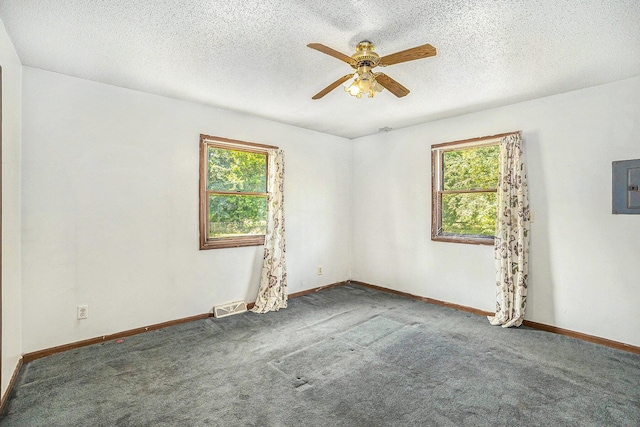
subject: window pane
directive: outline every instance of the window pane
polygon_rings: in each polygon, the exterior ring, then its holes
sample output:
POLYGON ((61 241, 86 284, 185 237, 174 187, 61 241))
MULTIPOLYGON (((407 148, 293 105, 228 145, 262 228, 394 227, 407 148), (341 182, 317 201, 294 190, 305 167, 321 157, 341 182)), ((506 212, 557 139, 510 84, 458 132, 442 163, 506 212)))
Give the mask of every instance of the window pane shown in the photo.
POLYGON ((256 153, 212 147, 208 147, 208 169, 207 190, 216 191, 225 191, 258 192, 262 193, 266 192, 266 168, 267 154, 256 153))
POLYGON ((451 190, 490 189, 497 187, 500 149, 499 145, 490 146, 443 152, 443 190, 451 190))
POLYGON ((234 236, 241 235, 257 235, 266 234, 266 228, 267 196, 233 195, 221 195, 209 194, 209 237, 213 238, 234 236))
POLYGON ((497 194, 493 192, 489 193, 470 193, 442 194, 442 231, 446 234, 454 234, 477 235, 494 236, 495 232, 496 218, 496 200, 497 194))

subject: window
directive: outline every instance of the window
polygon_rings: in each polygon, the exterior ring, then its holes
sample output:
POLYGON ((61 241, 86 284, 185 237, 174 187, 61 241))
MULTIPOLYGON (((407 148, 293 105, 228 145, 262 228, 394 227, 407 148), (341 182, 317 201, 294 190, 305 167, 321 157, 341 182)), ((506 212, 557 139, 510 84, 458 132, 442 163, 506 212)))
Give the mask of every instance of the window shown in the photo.
POLYGON ((504 135, 432 145, 432 240, 476 244, 493 244, 496 224, 497 208, 496 191, 499 175, 500 140, 504 135))
POLYGON ((204 135, 200 136, 200 249, 207 249, 263 245, 267 222, 268 164, 268 149, 275 147, 232 140, 204 135))

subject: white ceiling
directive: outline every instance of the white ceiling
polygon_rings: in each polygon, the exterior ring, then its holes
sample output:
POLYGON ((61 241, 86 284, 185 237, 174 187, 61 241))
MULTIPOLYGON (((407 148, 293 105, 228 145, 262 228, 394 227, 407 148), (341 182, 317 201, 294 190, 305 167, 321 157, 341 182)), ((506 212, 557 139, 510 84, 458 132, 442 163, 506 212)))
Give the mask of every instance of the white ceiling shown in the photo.
POLYGON ((0 2, 0 16, 24 65, 114 85, 256 115, 280 122, 350 138, 376 133, 386 127, 393 129, 640 75, 640 0, 377 0, 253 1, 223 0, 7 0, 0 2), (317 102, 310 98, 330 83, 352 70, 347 64, 306 47, 306 43, 319 42, 351 56, 357 43, 365 39, 373 42, 381 56, 427 43, 437 47, 438 56, 387 67, 384 72, 411 90, 408 96, 398 99, 385 90, 373 99, 354 99, 339 87, 317 102))

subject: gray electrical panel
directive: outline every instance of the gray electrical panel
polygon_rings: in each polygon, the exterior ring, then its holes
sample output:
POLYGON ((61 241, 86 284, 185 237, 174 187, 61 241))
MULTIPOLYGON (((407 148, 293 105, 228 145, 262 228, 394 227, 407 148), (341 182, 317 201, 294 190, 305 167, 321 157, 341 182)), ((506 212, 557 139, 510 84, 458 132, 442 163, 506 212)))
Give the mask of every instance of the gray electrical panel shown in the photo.
POLYGON ((640 159, 636 160, 616 161, 612 163, 613 175, 613 205, 612 214, 640 214, 640 159))

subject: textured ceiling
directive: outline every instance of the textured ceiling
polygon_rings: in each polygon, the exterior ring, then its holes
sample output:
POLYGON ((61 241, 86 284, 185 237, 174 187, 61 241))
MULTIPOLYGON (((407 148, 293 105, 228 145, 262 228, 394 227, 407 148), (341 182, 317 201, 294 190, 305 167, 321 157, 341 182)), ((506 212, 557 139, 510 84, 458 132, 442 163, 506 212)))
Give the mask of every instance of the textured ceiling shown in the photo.
POLYGON ((350 138, 376 133, 381 128, 397 128, 640 75, 640 0, 447 0, 418 2, 414 0, 233 1, 187 0, 5 0, 0 3, 0 16, 24 65, 114 85, 252 114, 288 124, 350 138), (317 41, 351 56, 357 43, 365 39, 373 42, 381 56, 427 43, 437 47, 438 56, 388 67, 383 71, 412 91, 400 100, 385 90, 373 99, 355 99, 339 88, 316 102, 310 98, 330 83, 352 70, 348 65, 305 46, 317 41))

